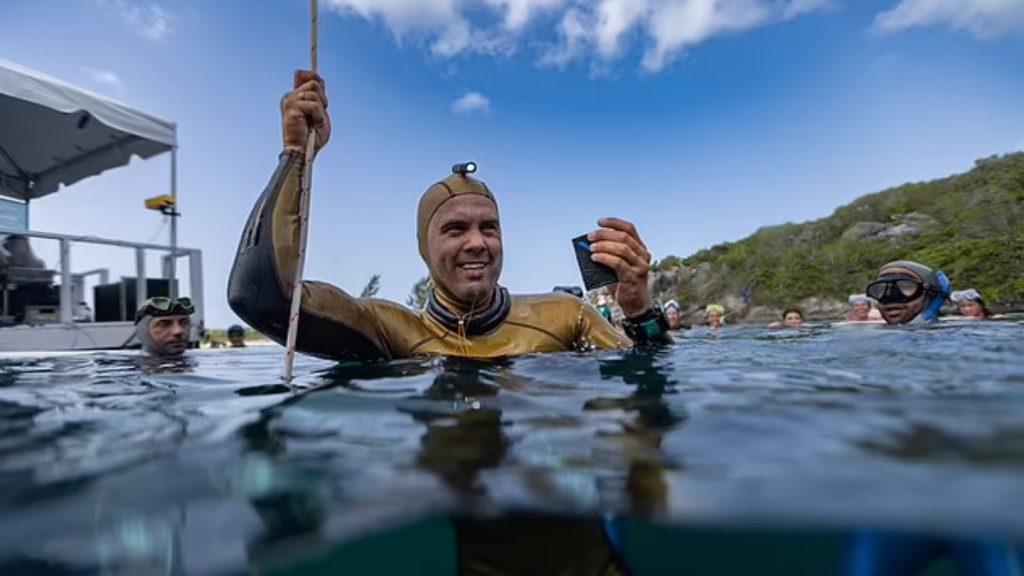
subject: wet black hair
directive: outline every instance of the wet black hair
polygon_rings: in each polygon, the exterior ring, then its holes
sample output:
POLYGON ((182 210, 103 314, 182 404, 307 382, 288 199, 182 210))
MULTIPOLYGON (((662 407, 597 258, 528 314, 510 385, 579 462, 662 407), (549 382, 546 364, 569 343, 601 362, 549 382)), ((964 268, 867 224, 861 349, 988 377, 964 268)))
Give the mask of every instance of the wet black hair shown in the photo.
MULTIPOLYGON (((988 308, 983 298, 977 298, 969 301, 975 302, 981 306, 985 318, 989 318, 992 314, 988 308)), ((957 307, 959 307, 959 303, 957 303, 957 307)))
POLYGON ((798 314, 804 320, 804 314, 800 309, 796 308, 788 308, 783 311, 782 315, 783 321, 789 313, 794 312, 798 314))
POLYGON ((10 234, 6 236, 3 242, 4 247, 10 246, 14 241, 19 240, 27 241, 27 237, 23 235, 14 233, 16 234, 10 234))
POLYGON ((245 331, 242 326, 236 324, 229 327, 227 333, 229 336, 235 334, 244 335, 245 331))

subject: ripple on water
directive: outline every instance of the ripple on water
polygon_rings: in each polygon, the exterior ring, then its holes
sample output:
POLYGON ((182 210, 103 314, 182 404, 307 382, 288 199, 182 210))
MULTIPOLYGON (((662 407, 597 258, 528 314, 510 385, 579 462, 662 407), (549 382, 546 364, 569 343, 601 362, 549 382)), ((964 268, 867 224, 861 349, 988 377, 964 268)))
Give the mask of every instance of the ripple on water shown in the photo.
POLYGON ((650 353, 604 352, 538 355, 502 361, 416 360, 360 366, 299 358, 295 394, 280 381, 280 350, 197 351, 186 362, 150 363, 125 353, 0 360, 0 567, 16 558, 45 558, 93 573, 135 574, 179 557, 197 573, 234 572, 281 543, 312 534, 326 541, 431 512, 525 508, 562 512, 628 511, 669 521, 853 526, 863 523, 936 529, 988 529, 1024 538, 1024 519, 1009 502, 1024 502, 1024 344, 1019 323, 945 324, 931 330, 845 327, 770 332, 754 326, 687 332, 673 348, 650 353))

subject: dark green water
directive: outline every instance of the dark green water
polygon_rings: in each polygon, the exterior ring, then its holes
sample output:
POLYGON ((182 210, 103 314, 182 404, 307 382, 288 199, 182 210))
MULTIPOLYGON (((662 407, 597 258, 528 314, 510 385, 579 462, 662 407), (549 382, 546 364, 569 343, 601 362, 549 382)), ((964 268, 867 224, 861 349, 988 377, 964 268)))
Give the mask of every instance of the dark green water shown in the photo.
POLYGON ((863 530, 913 534, 936 546, 927 574, 957 574, 950 560, 958 543, 994 543, 1013 551, 1024 538, 1024 331, 1019 321, 978 324, 945 323, 927 330, 856 327, 770 332, 754 327, 690 333, 677 347, 652 354, 560 354, 484 363, 461 360, 423 360, 372 366, 340 366, 306 358, 299 362, 301 394, 293 395, 279 385, 280 349, 197 351, 185 362, 160 366, 123 353, 0 359, 0 574, 221 575, 248 574, 450 574, 479 546, 492 546, 538 574, 560 555, 583 560, 608 553, 634 574, 846 574, 863 530), (599 517, 614 517, 619 547, 608 545, 599 517))

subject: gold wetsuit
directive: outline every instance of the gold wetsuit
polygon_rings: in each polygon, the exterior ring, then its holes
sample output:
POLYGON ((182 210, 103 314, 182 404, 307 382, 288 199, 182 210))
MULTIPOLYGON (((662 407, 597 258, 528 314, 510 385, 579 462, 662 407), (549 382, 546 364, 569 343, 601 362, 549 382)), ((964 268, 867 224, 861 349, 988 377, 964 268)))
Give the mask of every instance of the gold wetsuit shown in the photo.
MULTIPOLYGON (((632 344, 628 338, 613 328, 593 307, 568 294, 556 293, 528 296, 509 296, 500 288, 489 311, 459 316, 453 303, 435 290, 430 307, 416 312, 396 303, 379 299, 353 297, 338 288, 322 282, 305 281, 302 285, 303 292, 297 343, 298 351, 338 360, 384 360, 423 356, 460 356, 482 358, 506 357, 539 352, 626 348, 632 344)), ((303 166, 300 155, 283 153, 277 169, 250 216, 243 233, 229 284, 229 303, 240 318, 275 341, 283 344, 287 333, 291 293, 298 251, 299 176, 303 166)))
MULTIPOLYGON (((370 361, 424 356, 505 357, 540 352, 626 348, 633 343, 609 324, 597 310, 572 295, 556 293, 532 296, 511 296, 499 287, 487 310, 474 314, 458 314, 458 307, 436 289, 424 311, 413 311, 397 303, 379 299, 355 298, 328 283, 304 281, 297 347, 298 351, 330 359, 370 361)), ((242 236, 229 283, 229 304, 240 318, 278 343, 285 343, 298 248, 299 181, 303 163, 299 155, 284 153, 272 178, 253 209, 242 236)), ((606 575, 623 573, 620 561, 604 535, 600 521, 577 518, 531 525, 521 520, 491 520, 457 519, 454 523, 458 540, 460 574, 513 574, 606 575)))

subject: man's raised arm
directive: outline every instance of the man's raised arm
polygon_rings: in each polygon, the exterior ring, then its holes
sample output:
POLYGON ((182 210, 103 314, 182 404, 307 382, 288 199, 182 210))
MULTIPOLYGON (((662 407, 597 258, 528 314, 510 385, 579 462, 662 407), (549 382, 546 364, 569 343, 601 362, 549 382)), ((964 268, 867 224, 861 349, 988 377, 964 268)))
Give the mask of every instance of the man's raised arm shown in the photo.
MULTIPOLYGON (((296 72, 294 89, 281 100, 283 148, 277 169, 256 203, 244 228, 229 281, 228 298, 230 306, 240 318, 275 341, 283 343, 287 334, 293 280, 298 258, 299 220, 299 197, 304 145, 310 127, 316 127, 318 136, 317 149, 323 148, 330 136, 330 124, 323 82, 317 75, 307 72, 296 72)), ((396 352, 390 345, 384 325, 395 317, 412 314, 400 306, 376 300, 355 299, 337 287, 319 282, 302 282, 303 294, 297 348, 301 352, 334 359, 379 360, 394 358, 396 352)))

